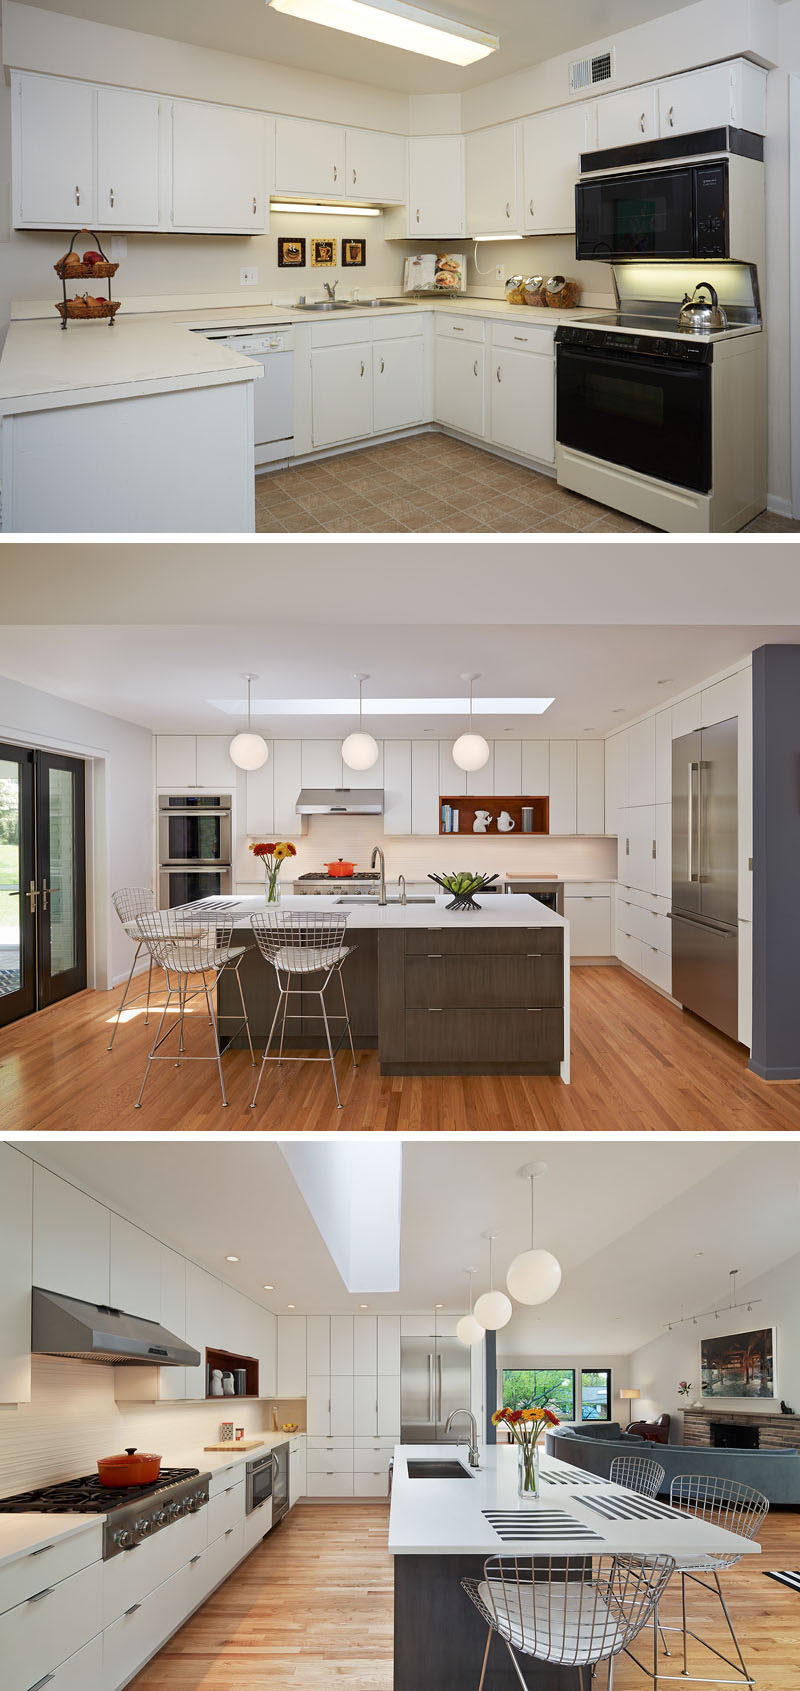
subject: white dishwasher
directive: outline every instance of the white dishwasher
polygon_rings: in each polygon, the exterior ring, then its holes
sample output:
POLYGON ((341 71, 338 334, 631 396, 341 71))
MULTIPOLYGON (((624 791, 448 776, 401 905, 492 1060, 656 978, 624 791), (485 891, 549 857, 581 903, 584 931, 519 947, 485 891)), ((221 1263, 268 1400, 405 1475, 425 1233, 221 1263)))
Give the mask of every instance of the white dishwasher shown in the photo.
POLYGON ((255 462, 256 467, 294 455, 294 329, 292 325, 274 325, 240 329, 232 328, 199 331, 208 339, 223 343, 232 351, 240 353, 261 365, 263 374, 254 384, 255 462))

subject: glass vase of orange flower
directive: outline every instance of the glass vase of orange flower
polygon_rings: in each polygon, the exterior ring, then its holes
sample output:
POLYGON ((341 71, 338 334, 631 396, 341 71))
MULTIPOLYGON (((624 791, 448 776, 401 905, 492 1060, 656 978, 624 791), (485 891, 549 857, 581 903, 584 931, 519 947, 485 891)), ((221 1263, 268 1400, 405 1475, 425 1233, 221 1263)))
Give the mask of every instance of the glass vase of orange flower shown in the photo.
POLYGON ((515 1409, 504 1408, 495 1412, 491 1418, 495 1426, 503 1425, 508 1428, 517 1447, 517 1492, 522 1501, 535 1502, 539 1494, 539 1441, 548 1426, 558 1426, 559 1418, 554 1411, 544 1404, 533 1402, 526 1407, 515 1409))
POLYGON ((265 901, 268 905, 278 903, 280 896, 278 883, 281 865, 285 860, 296 856, 296 848, 290 841, 281 842, 250 842, 249 849, 263 865, 265 876, 265 901))

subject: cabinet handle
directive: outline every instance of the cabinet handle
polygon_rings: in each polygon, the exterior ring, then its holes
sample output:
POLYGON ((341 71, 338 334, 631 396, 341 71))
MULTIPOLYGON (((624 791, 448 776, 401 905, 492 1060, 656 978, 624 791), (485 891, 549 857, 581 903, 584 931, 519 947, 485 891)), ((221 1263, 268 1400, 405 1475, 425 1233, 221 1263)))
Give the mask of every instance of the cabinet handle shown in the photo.
POLYGON ((428 1013, 442 1013, 442 1007, 438 1006, 428 1006, 428 1013))
POLYGON ((385 370, 385 360, 381 357, 380 364, 380 373, 383 374, 385 370))
POLYGON ((115 204, 115 195, 113 187, 109 191, 109 203, 112 208, 115 204))
POLYGON ((76 205, 80 205, 80 187, 76 184, 74 192, 75 192, 75 201, 76 205))
POLYGON ((655 860, 657 856, 657 851, 656 840, 653 840, 652 845, 652 859, 655 860))
POLYGON ((200 1553, 190 1558, 190 1565, 195 1565, 201 1558, 200 1553))
POLYGON ((474 371, 474 375, 477 379, 479 373, 478 368, 478 360, 476 359, 473 367, 474 371))
POLYGON ((626 838, 626 842, 625 855, 628 856, 630 855, 630 842, 629 838, 626 838))
POLYGON ((528 337, 524 335, 515 335, 514 338, 515 341, 520 342, 527 344, 528 337))
POLYGON ((539 1014, 543 1013, 542 1007, 532 1007, 528 1006, 526 1009, 526 1013, 535 1014, 539 1014))
POLYGON ((529 202, 529 212, 532 217, 534 214, 534 203, 532 199, 529 202))
POLYGON ((334 163, 333 170, 333 178, 334 182, 338 182, 338 168, 334 163))
POLYGON ((32 1604, 37 1603, 53 1593, 55 1587, 48 1587, 50 1588, 45 1588, 39 1592, 34 1594, 29 1597, 28 1602, 32 1604))
POLYGON ((464 326, 454 325, 452 327, 454 333, 464 333, 464 326))
POLYGON ((361 360, 360 371, 361 378, 363 378, 365 374, 365 364, 364 360, 361 360))
POLYGON ((40 1555, 50 1550, 54 1547, 52 1543, 41 1546, 29 1553, 30 1558, 40 1555))
POLYGON ((674 106, 671 105, 668 111, 668 120, 670 127, 674 127, 674 106))
POLYGON ((527 958, 532 959, 540 958, 544 954, 538 953, 527 953, 526 956, 527 958))
POLYGON ((502 382, 502 367, 498 364, 496 371, 496 378, 499 384, 502 382))
POLYGON ((429 959, 436 959, 441 958, 442 954, 440 953, 428 953, 427 955, 429 959))
POLYGON ((232 1486, 225 1489, 225 1495, 229 1495, 235 1488, 232 1486))
POLYGON ((253 214, 256 215, 257 213, 257 197, 253 195, 253 214))
POLYGON ((416 210, 416 221, 418 225, 420 221, 420 211, 418 207, 416 210))
POLYGON ((357 171, 354 167, 352 174, 353 185, 357 182, 357 171))
POLYGON ((641 133, 645 134, 646 124, 646 117, 644 112, 640 116, 640 129, 641 133))
POLYGON ((233 1532, 233 1528, 232 1527, 228 1529, 227 1529, 224 1535, 225 1536, 231 1536, 232 1532, 233 1532))
POLYGON ((509 220, 511 217, 511 207, 510 202, 506 202, 506 215, 509 220))
POLYGON ((43 1691, 43 1688, 54 1680, 55 1674, 51 1672, 39 1679, 34 1685, 30 1687, 30 1691, 43 1691))
POLYGON ((124 1611, 124 1614, 126 1618, 137 1612, 141 1607, 141 1603, 137 1602, 124 1611))

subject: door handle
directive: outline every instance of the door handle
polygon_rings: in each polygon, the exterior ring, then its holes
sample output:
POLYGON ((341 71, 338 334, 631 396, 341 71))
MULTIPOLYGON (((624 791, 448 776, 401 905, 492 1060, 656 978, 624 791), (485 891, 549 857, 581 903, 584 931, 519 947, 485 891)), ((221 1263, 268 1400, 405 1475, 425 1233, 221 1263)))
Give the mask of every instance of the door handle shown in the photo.
POLYGON ((380 373, 383 374, 385 370, 385 360, 381 357, 380 364, 380 373))
POLYGON ((364 360, 361 360, 360 371, 360 375, 362 379, 365 374, 365 364, 364 360))
POLYGON ((42 908, 45 913, 48 908, 48 901, 51 890, 45 878, 43 879, 42 886, 42 908))
POLYGON ((674 127, 674 106, 671 105, 668 111, 668 120, 670 127, 674 127))
POLYGON ((27 897, 29 904, 29 913, 35 915, 37 911, 38 900, 40 895, 34 881, 30 880, 28 892, 23 896, 27 897))
POLYGON ((354 167, 352 174, 353 184, 355 184, 357 180, 357 171, 354 167))
POLYGON ((639 124, 641 133, 645 134, 646 124, 646 120, 645 113, 640 114, 640 124, 639 124))
POLYGON ((532 217, 534 214, 534 203, 532 199, 529 202, 529 212, 532 217))
POLYGON ((420 211, 418 207, 416 210, 416 221, 418 225, 420 221, 420 211))
POLYGON ((509 220, 511 217, 511 207, 510 202, 506 202, 506 215, 509 220))
POLYGON ((253 195, 253 200, 252 204, 253 214, 256 215, 257 213, 257 197, 253 195))
POLYGON ((687 819, 688 829, 688 877, 690 883, 699 879, 699 874, 695 875, 693 855, 694 833, 694 799, 693 784, 695 768, 699 771, 699 764, 690 762, 688 766, 689 785, 688 790, 688 814, 687 819))
POLYGON ((338 182, 338 168, 334 163, 333 170, 333 178, 334 182, 338 182))

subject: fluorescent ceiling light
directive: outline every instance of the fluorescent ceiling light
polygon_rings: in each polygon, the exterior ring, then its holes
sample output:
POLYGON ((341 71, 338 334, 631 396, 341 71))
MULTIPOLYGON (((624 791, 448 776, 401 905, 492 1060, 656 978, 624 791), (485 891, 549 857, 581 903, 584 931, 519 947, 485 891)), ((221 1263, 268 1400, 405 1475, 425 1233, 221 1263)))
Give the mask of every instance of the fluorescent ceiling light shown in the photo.
POLYGON ((326 26, 367 39, 460 66, 468 66, 497 50, 500 44, 499 38, 495 35, 423 10, 402 0, 266 0, 273 9, 315 24, 326 26))
MULTIPOLYGON (((260 699, 252 701, 252 710, 259 715, 276 717, 313 716, 349 716, 358 710, 358 697, 337 699, 260 699)), ((398 698, 370 699, 369 706, 370 715, 389 716, 462 716, 464 711, 464 696, 433 698, 398 698)), ((553 697, 482 697, 474 702, 473 714, 477 716, 516 715, 542 715, 555 702, 553 697)), ((207 702, 224 713, 233 715, 242 713, 241 699, 214 699, 207 702)))
POLYGON ((378 217, 382 215, 382 208, 340 203, 312 203, 300 201, 270 200, 271 211, 278 213, 326 215, 337 215, 348 216, 351 220, 356 217, 378 217))

